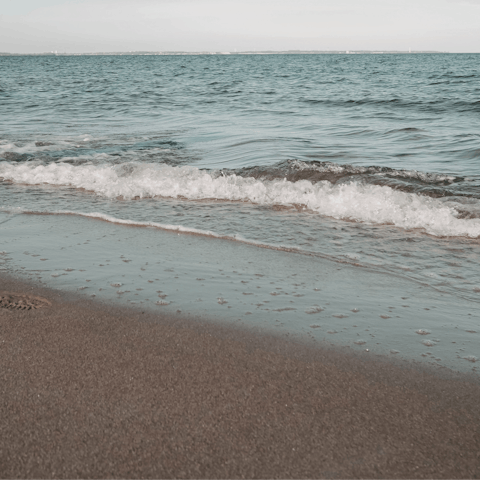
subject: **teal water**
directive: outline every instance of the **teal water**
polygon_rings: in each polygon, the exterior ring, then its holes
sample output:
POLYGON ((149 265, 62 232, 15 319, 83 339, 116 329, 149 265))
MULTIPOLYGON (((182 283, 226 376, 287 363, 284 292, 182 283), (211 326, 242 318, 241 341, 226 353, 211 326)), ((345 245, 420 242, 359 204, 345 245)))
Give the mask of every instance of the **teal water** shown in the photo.
MULTIPOLYGON (((103 222, 112 226, 111 248, 120 259, 120 244, 134 231, 140 240, 148 226, 149 238, 167 238, 162 231, 199 234, 204 240, 195 248, 209 250, 208 243, 226 242, 233 251, 271 264, 271 275, 277 279, 285 262, 291 275, 305 275, 308 261, 348 266, 353 283, 347 287, 337 276, 331 278, 340 299, 353 297, 356 281, 364 302, 376 302, 383 294, 376 279, 374 289, 360 289, 363 270, 379 278, 401 279, 396 292, 413 292, 418 284, 427 290, 417 301, 428 309, 444 295, 451 299, 451 329, 480 331, 480 78, 478 54, 437 54, 431 55, 268 55, 0 57, 0 222, 0 249, 10 260, 2 267, 10 271, 31 273, 36 269, 22 252, 37 248, 39 256, 51 244, 67 249, 77 272, 82 262, 71 245, 55 243, 60 236, 62 223, 69 232, 75 220, 93 238, 103 222), (265 256, 266 247, 277 254, 265 256)), ((88 271, 93 280, 102 278, 94 246, 83 255, 92 260, 88 271)), ((59 259, 41 279, 59 286, 55 268, 68 268, 59 259)), ((149 250, 141 240, 127 245, 148 262, 149 250)), ((175 262, 186 262, 196 251, 175 250, 175 262)), ((295 308, 284 315, 311 307, 298 299, 295 308)), ((104 281, 115 284, 116 269, 104 281)), ((345 319, 332 317, 340 330, 345 319)), ((197 264, 189 274, 201 277, 197 264)), ((474 347, 469 357, 478 358, 480 354, 474 347)), ((253 312, 250 321, 265 317, 253 312)), ((216 309, 218 294, 211 290, 216 309)), ((216 256, 205 253, 212 263, 216 256)))

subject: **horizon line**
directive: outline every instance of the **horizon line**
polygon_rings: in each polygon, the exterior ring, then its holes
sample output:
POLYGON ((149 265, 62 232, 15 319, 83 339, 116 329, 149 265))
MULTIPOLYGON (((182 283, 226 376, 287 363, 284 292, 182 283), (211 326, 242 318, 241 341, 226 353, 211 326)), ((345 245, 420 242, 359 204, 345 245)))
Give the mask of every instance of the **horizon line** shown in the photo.
MULTIPOLYGON (((233 55, 286 54, 383 54, 441 54, 452 53, 447 51, 425 50, 328 50, 310 50, 292 49, 290 50, 248 50, 236 51, 220 50, 210 51, 166 50, 142 50, 120 51, 70 52, 54 50, 46 52, 29 52, 25 53, 15 52, 0 52, 0 56, 62 56, 117 55, 233 55)), ((475 54, 480 52, 455 52, 453 53, 466 54, 471 53, 475 54)))

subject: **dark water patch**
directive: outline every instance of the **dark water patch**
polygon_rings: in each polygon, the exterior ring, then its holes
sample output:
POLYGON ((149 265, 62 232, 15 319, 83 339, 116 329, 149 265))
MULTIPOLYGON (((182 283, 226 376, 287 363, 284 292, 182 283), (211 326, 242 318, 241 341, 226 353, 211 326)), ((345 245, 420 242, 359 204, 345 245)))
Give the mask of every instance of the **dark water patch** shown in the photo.
POLYGON ((0 154, 0 158, 12 162, 23 162, 27 161, 32 160, 33 156, 29 154, 22 154, 14 152, 8 151, 7 151, 0 154))
POLYGON ((347 99, 335 99, 323 98, 319 99, 305 98, 300 100, 306 104, 315 105, 321 105, 336 108, 373 107, 395 109, 406 109, 417 110, 421 112, 426 112, 439 113, 446 112, 450 110, 455 110, 462 113, 467 112, 475 113, 480 111, 480 101, 456 101, 449 99, 439 99, 427 101, 423 98, 416 101, 398 98, 385 99, 375 98, 347 99))
POLYGON ((21 150, 35 146, 38 150, 25 153, 7 151, 0 153, 0 158, 9 161, 20 163, 34 161, 44 165, 59 162, 80 165, 88 162, 95 163, 109 163, 113 165, 126 162, 149 163, 165 163, 171 165, 178 165, 187 163, 193 160, 192 154, 185 151, 185 145, 181 142, 175 140, 169 137, 152 138, 128 142, 120 138, 115 142, 115 138, 103 140, 89 139, 65 140, 61 139, 57 142, 49 141, 38 141, 32 142, 24 141, 17 141, 15 147, 21 150))
POLYGON ((404 127, 406 128, 401 128, 389 130, 390 131, 385 132, 385 136, 386 135, 401 133, 408 133, 419 132, 423 133, 427 131, 426 130, 418 128, 412 127, 404 127))
POLYGON ((363 175, 374 175, 389 176, 393 178, 398 178, 409 179, 429 184, 448 185, 454 182, 461 182, 463 178, 441 174, 420 172, 416 171, 404 171, 382 166, 370 166, 366 167, 347 164, 340 164, 329 162, 314 161, 304 162, 298 160, 292 159, 273 166, 265 167, 259 166, 241 169, 234 173, 243 176, 251 176, 255 178, 261 178, 269 180, 284 178, 290 181, 308 180, 314 182, 325 180, 335 183, 347 177, 363 175))

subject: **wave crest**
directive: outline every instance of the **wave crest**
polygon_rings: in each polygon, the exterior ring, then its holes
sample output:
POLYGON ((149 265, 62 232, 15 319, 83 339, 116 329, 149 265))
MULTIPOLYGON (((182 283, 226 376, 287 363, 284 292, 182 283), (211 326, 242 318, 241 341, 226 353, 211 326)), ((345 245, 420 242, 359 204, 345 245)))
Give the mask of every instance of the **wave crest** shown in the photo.
POLYGON ((309 180, 290 181, 285 178, 272 180, 201 170, 194 167, 174 167, 166 165, 129 163, 118 165, 76 165, 62 164, 36 165, 31 163, 15 164, 0 161, 0 177, 15 183, 30 184, 66 185, 91 191, 108 198, 122 197, 126 199, 161 197, 185 198, 191 200, 211 199, 249 202, 262 205, 302 206, 319 214, 339 219, 380 224, 389 224, 408 229, 424 229, 427 233, 438 236, 464 236, 476 238, 480 236, 480 219, 467 217, 452 205, 448 205, 442 200, 396 190, 388 186, 365 184, 355 181, 334 184, 324 179, 315 183, 309 180))

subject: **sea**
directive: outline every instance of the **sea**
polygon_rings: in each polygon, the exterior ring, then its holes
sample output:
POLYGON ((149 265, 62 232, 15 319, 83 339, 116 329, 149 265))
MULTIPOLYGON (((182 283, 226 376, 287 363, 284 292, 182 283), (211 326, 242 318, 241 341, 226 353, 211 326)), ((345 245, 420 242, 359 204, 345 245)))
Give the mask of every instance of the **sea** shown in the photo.
POLYGON ((478 374, 480 347, 480 55, 474 54, 234 54, 226 55, 164 55, 0 56, 0 270, 50 287, 135 308, 269 332, 320 344, 325 343, 382 357, 395 358, 439 368, 478 374))

